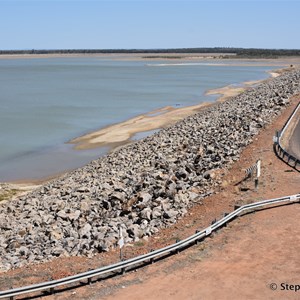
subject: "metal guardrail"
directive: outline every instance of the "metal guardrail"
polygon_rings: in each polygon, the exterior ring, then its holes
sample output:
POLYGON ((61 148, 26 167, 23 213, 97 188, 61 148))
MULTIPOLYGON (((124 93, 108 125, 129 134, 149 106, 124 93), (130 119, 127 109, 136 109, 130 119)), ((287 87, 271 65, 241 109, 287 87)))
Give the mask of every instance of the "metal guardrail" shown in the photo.
POLYGON ((299 109, 300 109, 300 101, 297 106, 283 127, 281 131, 277 131, 275 134, 274 141, 274 146, 273 144, 274 151, 278 157, 296 170, 300 172, 300 159, 297 158, 287 152, 284 148, 281 143, 281 140, 283 136, 289 125, 299 109))
POLYGON ((243 213, 251 212, 251 211, 268 206, 281 205, 292 203, 300 202, 300 193, 294 195, 262 201, 241 206, 221 219, 215 222, 210 226, 179 242, 134 258, 123 261, 107 266, 75 275, 56 280, 41 283, 23 287, 8 290, 0 292, 0 298, 7 298, 12 299, 16 296, 24 295, 24 294, 48 290, 51 292, 57 287, 81 281, 86 279, 90 283, 92 278, 98 276, 118 271, 125 272, 127 268, 135 266, 139 264, 153 262, 154 259, 165 255, 178 252, 186 247, 194 244, 208 236, 214 231, 216 230, 243 213))

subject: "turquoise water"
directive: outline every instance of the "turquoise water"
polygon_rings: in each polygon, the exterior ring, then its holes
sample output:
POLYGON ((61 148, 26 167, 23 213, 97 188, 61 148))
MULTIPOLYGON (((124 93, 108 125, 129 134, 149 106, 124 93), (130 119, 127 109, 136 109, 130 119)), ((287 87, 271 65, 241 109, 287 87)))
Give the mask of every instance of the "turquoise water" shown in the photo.
POLYGON ((213 61, 209 64, 205 63, 192 63, 184 62, 177 64, 166 61, 121 61, 87 57, 85 58, 45 58, 23 59, 0 59, 0 126, 1 130, 0 139, 0 181, 41 178, 83 165, 106 152, 105 148, 90 150, 73 150, 72 145, 66 144, 67 141, 83 134, 155 109, 170 105, 175 107, 191 105, 207 101, 214 101, 217 96, 204 96, 207 90, 251 80, 256 80, 268 77, 267 71, 275 67, 247 66, 233 66, 218 64, 213 61))

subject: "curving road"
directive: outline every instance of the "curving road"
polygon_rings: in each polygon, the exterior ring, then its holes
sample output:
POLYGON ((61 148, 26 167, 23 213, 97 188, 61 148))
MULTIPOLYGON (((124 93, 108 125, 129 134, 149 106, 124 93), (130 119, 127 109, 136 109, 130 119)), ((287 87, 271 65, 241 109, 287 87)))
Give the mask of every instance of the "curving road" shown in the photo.
POLYGON ((298 116, 297 124, 294 129, 292 134, 290 137, 288 146, 286 150, 287 150, 287 152, 300 160, 300 115, 298 112, 298 115, 294 116, 297 118, 298 116))

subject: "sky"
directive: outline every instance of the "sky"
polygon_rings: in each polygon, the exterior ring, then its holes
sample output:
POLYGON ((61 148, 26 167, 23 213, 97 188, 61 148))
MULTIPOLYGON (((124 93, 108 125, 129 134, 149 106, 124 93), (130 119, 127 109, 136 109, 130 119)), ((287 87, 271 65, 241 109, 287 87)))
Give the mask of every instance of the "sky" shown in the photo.
POLYGON ((233 1, 225 0, 102 0, 0 0, 0 50, 31 49, 150 49, 173 48, 218 47, 265 48, 288 49, 300 49, 300 0, 237 0, 233 1))

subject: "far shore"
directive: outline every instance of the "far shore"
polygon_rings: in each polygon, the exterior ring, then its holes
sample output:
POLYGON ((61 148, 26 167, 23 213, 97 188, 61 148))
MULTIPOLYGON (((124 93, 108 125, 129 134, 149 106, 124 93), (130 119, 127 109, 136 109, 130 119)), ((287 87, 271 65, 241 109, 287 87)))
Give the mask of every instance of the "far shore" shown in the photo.
POLYGON ((90 57, 102 59, 109 59, 129 61, 133 60, 148 61, 166 61, 166 60, 174 62, 187 61, 213 61, 215 62, 220 61, 228 63, 231 66, 246 66, 250 64, 256 63, 257 66, 279 66, 300 65, 300 58, 296 56, 290 56, 274 58, 247 58, 235 57, 235 54, 217 53, 148 53, 63 53, 41 54, 0 54, 0 60, 13 59, 27 59, 50 58, 79 58, 90 57))
MULTIPOLYGON (((4 54, 0 55, 0 59, 4 59, 33 58, 50 58, 85 57, 105 58, 125 60, 140 60, 138 59, 145 60, 169 60, 167 59, 176 60, 189 59, 193 60, 210 59, 222 59, 223 53, 163 53, 55 53, 51 54, 4 54)), ((234 57, 234 54, 230 55, 234 57)))

